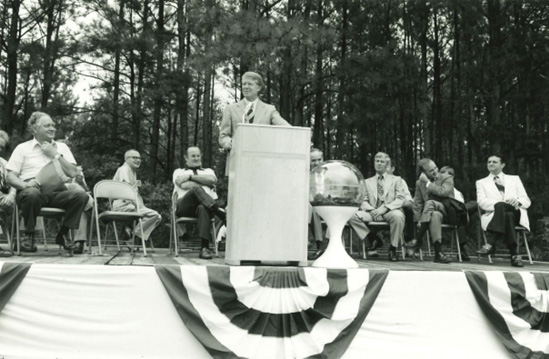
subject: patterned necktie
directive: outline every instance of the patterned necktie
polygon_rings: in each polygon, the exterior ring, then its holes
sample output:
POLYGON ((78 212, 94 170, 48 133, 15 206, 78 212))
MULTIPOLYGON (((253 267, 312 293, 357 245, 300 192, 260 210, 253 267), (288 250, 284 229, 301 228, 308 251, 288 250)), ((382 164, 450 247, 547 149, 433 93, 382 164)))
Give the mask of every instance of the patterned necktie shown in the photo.
POLYGON ((502 181, 498 176, 494 176, 494 181, 496 186, 498 190, 502 196, 503 197, 504 197, 505 189, 505 187, 502 181))
POLYGON ((383 177, 384 176, 380 175, 377 180, 377 197, 376 208, 377 208, 381 207, 384 202, 383 195, 384 195, 383 182, 383 177))
POLYGON ((244 120, 245 123, 248 123, 252 124, 254 120, 254 108, 253 103, 250 103, 248 111, 245 113, 244 120))

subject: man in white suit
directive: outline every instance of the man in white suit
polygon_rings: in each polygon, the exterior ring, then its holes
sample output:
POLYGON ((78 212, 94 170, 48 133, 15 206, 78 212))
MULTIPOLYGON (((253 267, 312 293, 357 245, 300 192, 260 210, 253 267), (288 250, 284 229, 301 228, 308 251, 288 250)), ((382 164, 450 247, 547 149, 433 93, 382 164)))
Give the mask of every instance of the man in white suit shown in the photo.
POLYGON ((391 242, 388 257, 390 261, 398 261, 396 249, 402 239, 405 222, 405 217, 402 207, 405 200, 405 191, 403 187, 403 182, 401 178, 387 173, 387 166, 390 160, 389 156, 386 153, 380 152, 375 155, 374 163, 376 175, 365 180, 367 198, 366 198, 357 214, 350 219, 349 223, 362 240, 369 232, 368 228, 363 224, 374 221, 385 221, 389 223, 391 242))
MULTIPOLYGON (((262 102, 258 97, 259 93, 264 85, 262 77, 258 74, 254 72, 246 72, 242 77, 241 83, 242 85, 242 93, 245 98, 238 102, 225 107, 220 128, 219 141, 222 148, 229 150, 232 148, 232 140, 239 123, 246 123, 263 125, 290 126, 290 124, 282 118, 274 106, 262 102)), ((228 161, 229 157, 227 157, 226 175, 228 175, 228 161)))
POLYGON ((526 209, 530 206, 531 202, 519 177, 502 173, 505 163, 502 156, 494 156, 488 157, 487 168, 490 173, 487 177, 481 179, 476 182, 477 199, 478 204, 484 213, 481 217, 481 228, 487 232, 487 242, 477 253, 484 255, 493 254, 495 251, 495 241, 503 237, 511 254, 511 265, 517 267, 522 267, 523 263, 521 257, 517 251, 517 241, 515 227, 517 223, 529 230, 529 223, 526 209))

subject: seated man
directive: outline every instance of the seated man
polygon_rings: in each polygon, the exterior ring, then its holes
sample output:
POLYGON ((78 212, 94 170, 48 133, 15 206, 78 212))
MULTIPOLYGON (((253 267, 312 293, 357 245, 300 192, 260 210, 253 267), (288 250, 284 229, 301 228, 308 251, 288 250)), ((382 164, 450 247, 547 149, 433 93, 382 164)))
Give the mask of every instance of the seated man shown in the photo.
MULTIPOLYGON (((407 242, 415 238, 415 226, 413 220, 413 199, 409 190, 409 188, 406 182, 403 178, 399 177, 403 183, 402 182, 402 187, 405 199, 402 207, 405 217, 404 240, 407 242)), ((368 241, 371 245, 368 252, 368 256, 378 256, 377 249, 383 246, 383 242, 379 236, 377 235, 375 231, 371 231, 367 237, 368 241)), ((386 173, 394 176, 395 164, 389 157, 386 173)), ((408 251, 407 256, 413 256, 415 251, 409 248, 408 251)))
MULTIPOLYGON (((127 150, 124 156, 126 162, 118 168, 112 180, 128 183, 138 192, 139 187, 141 186, 141 181, 137 180, 136 173, 141 164, 141 157, 139 152, 135 150, 127 150)), ((139 213, 144 215, 141 220, 143 228, 143 241, 148 241, 152 232, 161 223, 162 217, 157 211, 146 207, 140 194, 138 193, 138 199, 137 208, 139 213)), ((135 211, 136 204, 128 200, 115 200, 113 203, 113 210, 115 211, 130 212, 135 211)), ((139 226, 137 223, 133 231, 136 236, 140 237, 141 233, 139 226)), ((130 234, 125 231, 124 238, 127 242, 131 237, 130 234)))
MULTIPOLYGON (((10 187, 6 181, 7 171, 6 166, 7 162, 4 158, 0 157, 0 225, 4 224, 5 215, 8 213, 11 213, 14 202, 15 204, 16 190, 14 187, 10 187)), ((4 131, 0 131, 0 151, 4 152, 7 145, 9 141, 9 135, 4 131)), ((0 257, 7 257, 12 256, 11 248, 10 251, 4 251, 0 246, 0 257)))
POLYGON ((375 155, 375 167, 376 175, 366 180, 366 198, 357 214, 350 219, 349 223, 362 240, 368 234, 369 230, 364 228, 364 222, 380 221, 384 221, 388 222, 390 229, 391 245, 389 249, 388 257, 390 261, 398 261, 396 250, 403 235, 403 231, 405 222, 405 218, 402 208, 405 199, 404 195, 403 182, 400 177, 386 173, 387 165, 390 159, 386 153, 380 152, 375 155))
POLYGON ((198 230, 201 241, 201 250, 198 258, 207 259, 211 259, 212 257, 209 247, 211 235, 210 231, 212 215, 216 215, 224 222, 226 222, 226 214, 216 203, 217 195, 215 191, 215 186, 217 182, 217 178, 213 170, 209 168, 202 168, 201 155, 201 150, 197 147, 189 147, 185 155, 186 167, 175 170, 173 174, 174 192, 177 192, 177 202, 176 217, 194 217, 198 218, 198 230))
POLYGON ((517 238, 515 227, 518 223, 529 231, 529 222, 526 209, 530 206, 531 202, 527 194, 519 176, 509 175, 503 173, 502 171, 505 166, 505 162, 502 156, 495 156, 488 157, 487 168, 490 173, 487 177, 476 181, 477 200, 480 207, 485 212, 481 217, 481 223, 482 229, 486 231, 487 237, 487 243, 477 252, 481 255, 495 254, 495 241, 504 237, 511 254, 511 265, 517 267, 522 267, 523 263, 520 255, 518 255, 517 246, 517 238))
MULTIPOLYGON (((465 202, 465 197, 459 190, 454 187, 454 194, 453 198, 464 206, 465 210, 456 210, 456 207, 450 208, 446 208, 450 213, 453 209, 456 216, 454 223, 457 225, 457 229, 462 260, 465 261, 470 261, 469 253, 468 238, 466 233, 466 229, 471 217, 477 213, 477 208, 478 206, 476 201, 471 201, 465 202)), ((455 178, 453 167, 445 166, 440 169, 440 174, 448 174, 455 178)))
MULTIPOLYGON (((316 259, 324 253, 322 232, 322 225, 320 217, 313 209, 309 203, 309 223, 312 228, 312 231, 316 245, 316 250, 310 259, 316 259)), ((312 148, 310 152, 310 170, 314 169, 318 165, 323 162, 324 162, 323 153, 320 149, 312 148)))
POLYGON ((25 224, 25 237, 21 244, 21 250, 25 252, 33 252, 37 250, 34 244, 34 236, 36 221, 42 207, 51 207, 64 209, 66 212, 60 229, 56 236, 56 243, 62 246, 71 253, 74 245, 70 239, 66 237, 69 229, 78 229, 81 216, 88 201, 88 195, 81 191, 68 190, 62 182, 68 176, 72 178, 76 175, 76 162, 71 151, 66 144, 54 141, 56 131, 54 123, 50 116, 41 112, 33 112, 28 121, 28 126, 33 133, 34 138, 17 146, 11 156, 6 167, 8 171, 7 182, 18 190, 16 201, 21 211, 25 224), (39 182, 35 177, 40 174, 41 169, 51 163, 64 178, 59 179, 60 185, 46 190, 48 184, 39 182))
POLYGON ((416 189, 414 199, 414 222, 417 222, 419 227, 417 239, 407 243, 407 247, 416 248, 421 247, 423 236, 428 228, 431 235, 431 239, 435 248, 435 255, 434 262, 441 263, 450 263, 450 258, 443 253, 441 249, 442 231, 441 227, 444 217, 447 213, 443 201, 448 198, 453 198, 454 188, 453 177, 448 174, 441 174, 436 165, 431 159, 425 158, 419 161, 417 166, 420 173, 420 177, 416 183, 416 189))

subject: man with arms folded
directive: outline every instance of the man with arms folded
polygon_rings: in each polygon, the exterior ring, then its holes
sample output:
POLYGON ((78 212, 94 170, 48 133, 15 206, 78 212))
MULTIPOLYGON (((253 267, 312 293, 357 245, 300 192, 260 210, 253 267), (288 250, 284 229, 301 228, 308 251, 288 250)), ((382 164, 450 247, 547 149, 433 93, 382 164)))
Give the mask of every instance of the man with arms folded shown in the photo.
POLYGON ((226 215, 224 211, 219 208, 215 200, 218 198, 215 189, 217 178, 213 170, 209 168, 202 168, 201 153, 199 147, 188 147, 185 157, 186 164, 185 168, 175 170, 173 174, 174 191, 177 193, 177 202, 176 217, 194 217, 198 219, 198 230, 201 241, 201 250, 198 258, 207 259, 211 259, 212 255, 209 249, 209 244, 211 236, 211 219, 214 214, 226 223, 226 215))
POLYGON ((369 230, 362 227, 366 223, 374 221, 387 221, 390 227, 390 233, 391 243, 388 255, 389 261, 398 261, 396 250, 402 238, 405 222, 405 217, 402 208, 405 199, 403 186, 403 182, 401 178, 387 173, 387 165, 391 159, 386 153, 380 152, 375 155, 374 163, 376 175, 365 180, 366 188, 366 198, 357 214, 350 219, 349 223, 361 239, 365 238, 369 230))
POLYGON ((48 114, 41 112, 33 112, 28 121, 28 127, 32 131, 34 138, 17 146, 11 156, 6 167, 8 171, 7 182, 18 190, 16 202, 20 209, 25 223, 25 237, 21 243, 21 251, 34 253, 37 249, 34 243, 34 234, 36 223, 36 218, 43 207, 63 208, 66 212, 60 229, 56 236, 56 243, 63 246, 70 254, 75 246, 67 236, 69 229, 78 229, 82 213, 88 201, 88 195, 81 191, 68 190, 63 182, 69 178, 75 177, 77 172, 76 162, 72 153, 66 144, 54 140, 56 132, 55 124, 48 114), (36 178, 44 167, 51 163, 59 175, 59 186, 46 190, 48 184, 39 182, 36 178))
POLYGON ((521 257, 517 251, 517 235, 514 227, 519 224, 529 230, 529 222, 526 209, 530 206, 531 202, 527 194, 519 176, 505 174, 502 172, 505 165, 504 159, 500 156, 495 155, 488 158, 487 168, 490 173, 487 177, 476 181, 477 201, 479 206, 485 212, 481 217, 481 223, 482 229, 486 231, 487 239, 487 243, 477 252, 481 255, 495 254, 495 241, 503 237, 511 254, 511 265, 517 267, 522 267, 523 263, 521 257))

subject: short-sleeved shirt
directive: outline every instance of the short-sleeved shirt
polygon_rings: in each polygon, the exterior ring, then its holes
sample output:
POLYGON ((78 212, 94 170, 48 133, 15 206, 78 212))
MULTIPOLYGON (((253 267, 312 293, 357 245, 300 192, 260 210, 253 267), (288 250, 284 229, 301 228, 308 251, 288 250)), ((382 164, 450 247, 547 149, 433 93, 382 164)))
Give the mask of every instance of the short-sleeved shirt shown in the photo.
MULTIPOLYGON (((180 176, 188 174, 191 175, 212 175, 217 178, 214 171, 209 168, 204 168, 206 169, 200 168, 195 170, 186 168, 181 168, 174 171, 173 176, 174 191, 177 192, 178 199, 183 197, 188 191, 188 190, 183 189, 176 184, 176 179, 180 176)), ((213 199, 217 199, 218 197, 215 189, 209 187, 204 185, 201 185, 206 194, 210 195, 213 199)))
MULTIPOLYGON (((6 166, 7 170, 14 172, 21 180, 25 181, 34 178, 40 171, 44 167, 53 160, 43 152, 38 141, 34 137, 33 139, 20 144, 14 150, 6 166)), ((69 163, 76 164, 76 161, 72 153, 67 145, 61 142, 54 141, 53 144, 57 149, 58 153, 69 163)))
MULTIPOLYGON (((138 189, 136 173, 127 163, 125 163, 118 168, 113 178, 113 180, 130 184, 137 192, 138 198, 139 204, 138 202, 139 207, 144 207, 143 199, 139 193, 138 189)), ((116 207, 120 203, 125 203, 128 201, 122 200, 115 200, 113 206, 116 207)))

